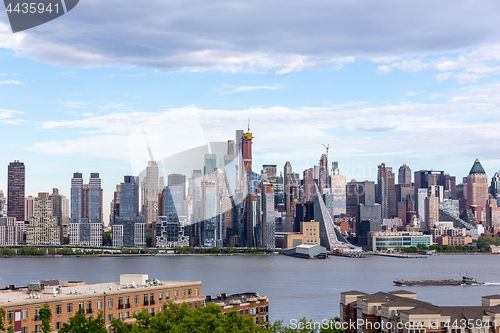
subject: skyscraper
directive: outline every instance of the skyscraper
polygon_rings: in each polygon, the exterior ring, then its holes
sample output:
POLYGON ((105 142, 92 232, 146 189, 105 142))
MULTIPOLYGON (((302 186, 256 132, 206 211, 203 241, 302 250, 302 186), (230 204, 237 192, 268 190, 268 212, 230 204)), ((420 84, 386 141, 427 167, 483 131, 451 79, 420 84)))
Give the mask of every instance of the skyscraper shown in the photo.
POLYGON ((386 167, 384 163, 378 166, 378 183, 377 181, 378 201, 381 206, 382 218, 390 218, 393 216, 397 216, 397 211, 396 192, 394 180, 394 174, 391 167, 386 167))
POLYGON ((145 194, 146 198, 145 202, 146 206, 145 222, 148 223, 154 222, 157 220, 158 208, 158 166, 155 161, 149 161, 146 170, 146 185, 145 194))
POLYGON ((25 205, 25 164, 16 160, 10 163, 8 167, 8 178, 7 201, 7 216, 11 217, 15 217, 19 221, 24 221, 25 205))
POLYGON ((472 208, 476 213, 476 218, 478 222, 482 221, 484 220, 482 216, 485 211, 486 203, 489 197, 488 188, 488 181, 487 176, 481 164, 477 158, 473 165, 467 178, 467 209, 472 208))
POLYGON ((339 175, 338 162, 334 162, 333 165, 332 172, 330 178, 331 182, 330 189, 331 187, 331 192, 333 202, 332 217, 340 215, 346 215, 346 175, 339 175))
POLYGON ((75 245, 92 246, 102 246, 102 197, 101 180, 98 173, 91 173, 90 176, 89 184, 84 184, 82 174, 78 172, 73 175, 71 182, 71 221, 69 225, 69 232, 70 243, 75 245))
POLYGON ((124 176, 124 182, 120 184, 119 201, 120 201, 118 215, 115 215, 115 219, 112 228, 112 243, 114 247, 143 247, 146 245, 145 236, 145 229, 144 216, 139 216, 139 188, 136 178, 132 176, 124 176))
POLYGON ((399 168, 398 179, 398 184, 411 184, 411 171, 410 167, 405 164, 404 164, 399 168))

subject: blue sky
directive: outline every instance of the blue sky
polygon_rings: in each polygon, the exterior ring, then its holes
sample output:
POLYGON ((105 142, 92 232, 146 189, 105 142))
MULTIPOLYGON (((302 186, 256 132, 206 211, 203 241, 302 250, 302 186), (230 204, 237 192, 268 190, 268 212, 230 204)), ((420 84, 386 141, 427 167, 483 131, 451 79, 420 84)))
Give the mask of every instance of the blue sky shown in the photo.
POLYGON ((324 150, 322 143, 330 145, 330 161, 337 160, 348 179, 375 179, 376 166, 383 162, 397 170, 404 162, 414 170, 425 169, 443 170, 459 178, 466 176, 476 158, 480 159, 490 178, 499 168, 500 39, 497 15, 500 4, 494 1, 365 1, 211 1, 152 1, 139 5, 133 1, 112 1, 82 0, 71 12, 49 23, 12 35, 5 11, 0 10, 0 127, 3 140, 0 164, 0 188, 6 193, 7 165, 16 158, 26 163, 27 193, 33 195, 57 187, 68 197, 72 172, 99 172, 103 181, 106 211, 114 189, 125 174, 138 173, 147 161, 140 135, 145 128, 157 159, 212 141, 234 139, 235 129, 246 129, 249 117, 254 138, 254 170, 259 171, 262 164, 278 164, 281 168, 288 159, 298 173, 317 163, 324 150))

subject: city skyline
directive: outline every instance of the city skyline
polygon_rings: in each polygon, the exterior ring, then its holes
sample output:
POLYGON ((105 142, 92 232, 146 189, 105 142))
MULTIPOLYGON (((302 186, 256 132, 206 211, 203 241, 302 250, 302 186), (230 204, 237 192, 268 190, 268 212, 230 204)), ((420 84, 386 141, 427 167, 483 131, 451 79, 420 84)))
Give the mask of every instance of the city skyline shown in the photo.
MULTIPOLYGON (((114 186, 122 181, 122 175, 136 175, 147 166, 148 156, 142 135, 143 125, 152 145, 159 141, 163 147, 153 150, 155 160, 160 160, 174 153, 232 137, 236 128, 246 129, 249 117, 254 144, 253 169, 258 170, 265 164, 283 165, 288 159, 296 173, 311 167, 325 151, 321 144, 330 145, 329 160, 337 161, 347 180, 377 180, 377 166, 382 162, 394 169, 406 163, 414 170, 429 169, 443 170, 459 178, 467 176, 471 161, 479 158, 489 176, 500 170, 499 150, 494 144, 500 137, 498 132, 500 93, 499 73, 500 39, 494 32, 500 25, 496 17, 500 4, 491 1, 476 7, 467 2, 432 2, 411 1, 404 4, 382 0, 370 6, 361 6, 355 2, 318 2, 313 5, 297 2, 268 4, 264 1, 207 4, 203 8, 194 2, 170 3, 151 1, 137 9, 134 2, 120 2, 121 11, 111 26, 105 18, 92 13, 115 13, 112 4, 87 1, 59 19, 12 35, 6 13, 0 10, 0 128, 5 136, 0 166, 18 159, 26 164, 26 193, 50 192, 54 186, 67 196, 70 186, 60 175, 96 172, 101 174, 105 203, 112 199, 114 186), (137 32, 134 26, 144 27, 137 32), (286 4, 287 16, 282 10, 286 4)), ((0 190, 7 191, 7 172, 3 167, 0 171, 0 190)))

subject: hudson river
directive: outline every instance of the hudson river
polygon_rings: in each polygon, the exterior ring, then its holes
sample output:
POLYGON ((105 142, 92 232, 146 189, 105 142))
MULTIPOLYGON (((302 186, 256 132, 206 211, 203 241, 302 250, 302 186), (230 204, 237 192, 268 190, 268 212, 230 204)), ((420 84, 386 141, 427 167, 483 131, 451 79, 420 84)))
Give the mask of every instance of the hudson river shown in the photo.
POLYGON ((421 259, 404 259, 375 256, 357 259, 334 257, 324 260, 306 260, 278 255, 272 256, 181 256, 123 257, 0 258, 0 285, 13 284, 24 286, 29 282, 49 279, 80 280, 90 283, 118 281, 121 273, 146 273, 151 278, 170 280, 203 281, 203 294, 257 292, 270 298, 270 321, 282 319, 288 326, 290 319, 304 317, 317 321, 339 315, 340 292, 356 290, 370 293, 403 289, 416 292, 418 299, 440 305, 481 305, 481 295, 500 294, 500 255, 479 255, 436 255, 421 259), (460 279, 465 272, 479 281, 488 284, 473 286, 430 286, 396 287, 392 281, 396 279, 414 280, 425 279, 460 279))

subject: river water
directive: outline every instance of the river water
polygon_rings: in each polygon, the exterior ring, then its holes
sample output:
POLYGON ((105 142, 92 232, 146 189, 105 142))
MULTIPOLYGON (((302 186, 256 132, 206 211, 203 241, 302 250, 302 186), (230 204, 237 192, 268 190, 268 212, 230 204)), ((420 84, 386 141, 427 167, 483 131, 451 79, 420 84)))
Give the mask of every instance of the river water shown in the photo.
POLYGON ((0 285, 11 284, 22 285, 47 279, 82 280, 88 283, 100 283, 120 280, 118 275, 128 273, 143 273, 160 280, 203 281, 203 294, 257 292, 270 298, 270 321, 282 319, 287 325, 291 319, 304 317, 317 321, 339 315, 340 292, 354 290, 370 293, 403 289, 416 292, 418 299, 441 305, 480 305, 482 295, 500 294, 500 255, 478 254, 456 255, 436 255, 420 259, 405 259, 375 256, 355 259, 351 258, 331 257, 326 260, 307 260, 279 255, 269 256, 164 256, 126 257, 84 257, 0 258, 0 285), (473 286, 426 286, 398 287, 393 284, 394 279, 414 280, 427 279, 460 279, 465 272, 479 281, 488 284, 473 286))

